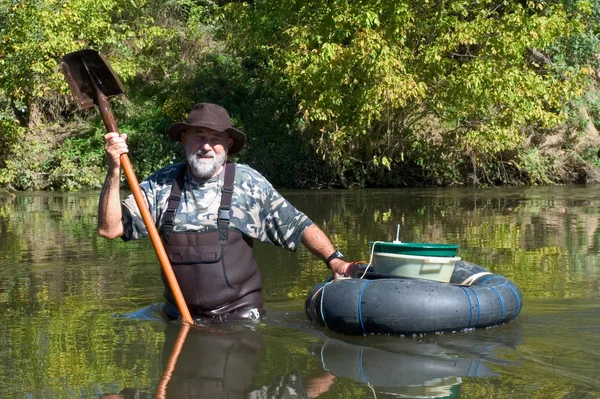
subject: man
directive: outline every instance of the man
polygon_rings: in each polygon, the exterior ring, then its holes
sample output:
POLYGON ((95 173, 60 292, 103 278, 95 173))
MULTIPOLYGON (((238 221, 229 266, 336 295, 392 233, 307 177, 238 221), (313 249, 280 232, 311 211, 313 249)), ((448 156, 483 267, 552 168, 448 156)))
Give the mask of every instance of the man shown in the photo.
MULTIPOLYGON (((263 314, 262 284, 257 266, 252 254, 252 240, 256 239, 294 251, 301 242, 314 254, 326 262, 334 277, 351 275, 357 267, 344 261, 340 252, 335 249, 326 235, 309 218, 286 201, 261 174, 246 165, 239 165, 226 161, 228 156, 236 154, 244 147, 246 135, 232 126, 227 110, 217 105, 208 103, 200 103, 193 108, 186 122, 174 123, 167 132, 170 139, 183 142, 188 162, 164 167, 140 184, 156 224, 192 317, 213 319, 256 318, 263 314)), ((121 237, 126 241, 143 237, 148 234, 135 201, 131 195, 121 203, 119 192, 120 176, 120 156, 128 151, 125 134, 109 133, 105 135, 105 150, 108 155, 108 171, 99 202, 98 234, 107 238, 121 237)), ((163 274, 165 289, 165 312, 172 318, 179 317, 173 297, 163 274)))

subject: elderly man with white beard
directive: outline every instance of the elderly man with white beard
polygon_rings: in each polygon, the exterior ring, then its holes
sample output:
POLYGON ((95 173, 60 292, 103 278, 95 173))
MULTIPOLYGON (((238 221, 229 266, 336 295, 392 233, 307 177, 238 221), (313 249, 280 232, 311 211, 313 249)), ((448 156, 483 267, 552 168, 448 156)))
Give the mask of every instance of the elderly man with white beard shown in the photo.
MULTIPOLYGON (((285 200, 260 173, 248 166, 227 161, 227 157, 238 153, 245 145, 246 135, 232 126, 227 110, 215 104, 201 103, 194 106, 186 122, 178 122, 171 126, 167 133, 170 139, 183 142, 187 161, 162 168, 143 181, 140 185, 159 232, 190 313, 196 320, 216 322, 240 319, 256 320, 264 314, 261 277, 252 250, 254 238, 295 252, 301 243, 330 268, 334 277, 353 275, 356 265, 344 261, 341 252, 335 249, 327 236, 308 217, 285 200)), ((98 234, 111 239, 119 237, 126 241, 140 238, 148 235, 139 210, 132 195, 121 201, 120 194, 120 156, 128 151, 125 134, 109 133, 105 135, 105 148, 108 158, 108 171, 99 202, 98 234)), ((164 310, 168 317, 174 319, 180 316, 174 298, 163 274, 165 303, 164 310)))

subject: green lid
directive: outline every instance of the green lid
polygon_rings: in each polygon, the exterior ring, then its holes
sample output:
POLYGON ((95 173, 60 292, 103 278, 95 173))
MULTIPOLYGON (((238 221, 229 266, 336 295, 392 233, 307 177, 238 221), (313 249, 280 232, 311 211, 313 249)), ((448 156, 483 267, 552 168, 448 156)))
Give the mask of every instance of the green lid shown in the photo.
MULTIPOLYGON (((374 252, 419 256, 442 257, 455 257, 459 247, 458 245, 422 243, 396 242, 377 242, 374 248, 374 252)), ((372 250, 374 242, 372 240, 369 244, 372 250)))

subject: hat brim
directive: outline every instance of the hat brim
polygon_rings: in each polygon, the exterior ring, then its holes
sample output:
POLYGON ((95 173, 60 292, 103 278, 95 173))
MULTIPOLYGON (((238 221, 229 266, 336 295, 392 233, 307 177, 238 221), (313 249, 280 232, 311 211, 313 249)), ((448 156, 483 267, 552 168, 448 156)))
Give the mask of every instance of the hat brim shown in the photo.
MULTIPOLYGON (((246 140, 246 135, 242 132, 235 128, 232 127, 225 130, 229 135, 229 139, 230 137, 233 141, 233 145, 228 149, 228 155, 232 155, 236 154, 241 151, 245 144, 246 140)), ((183 122, 177 122, 171 126, 167 132, 168 137, 173 141, 181 141, 181 136, 183 132, 189 128, 194 128, 203 127, 217 131, 219 130, 207 125, 202 126, 194 125, 183 122)))

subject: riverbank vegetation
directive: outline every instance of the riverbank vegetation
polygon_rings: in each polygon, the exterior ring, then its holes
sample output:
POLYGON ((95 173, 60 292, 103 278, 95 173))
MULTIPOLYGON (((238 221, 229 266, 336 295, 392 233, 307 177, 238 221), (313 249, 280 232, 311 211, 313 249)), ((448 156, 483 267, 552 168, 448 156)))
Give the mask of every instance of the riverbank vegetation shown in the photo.
POLYGON ((25 0, 0 4, 0 185, 18 190, 99 188, 104 178, 103 127, 95 110, 77 111, 59 67, 61 55, 84 48, 101 49, 125 85, 127 95, 111 102, 121 131, 129 134, 130 155, 139 176, 144 177, 160 166, 182 159, 181 149, 166 139, 163 131, 172 123, 183 119, 195 102, 210 101, 226 106, 238 127, 248 135, 247 146, 237 159, 262 171, 277 187, 298 188, 339 187, 391 187, 425 185, 490 185, 600 182, 600 136, 600 0, 511 1, 494 0, 445 2, 397 0, 327 1, 270 0, 239 2, 200 0, 25 0))

